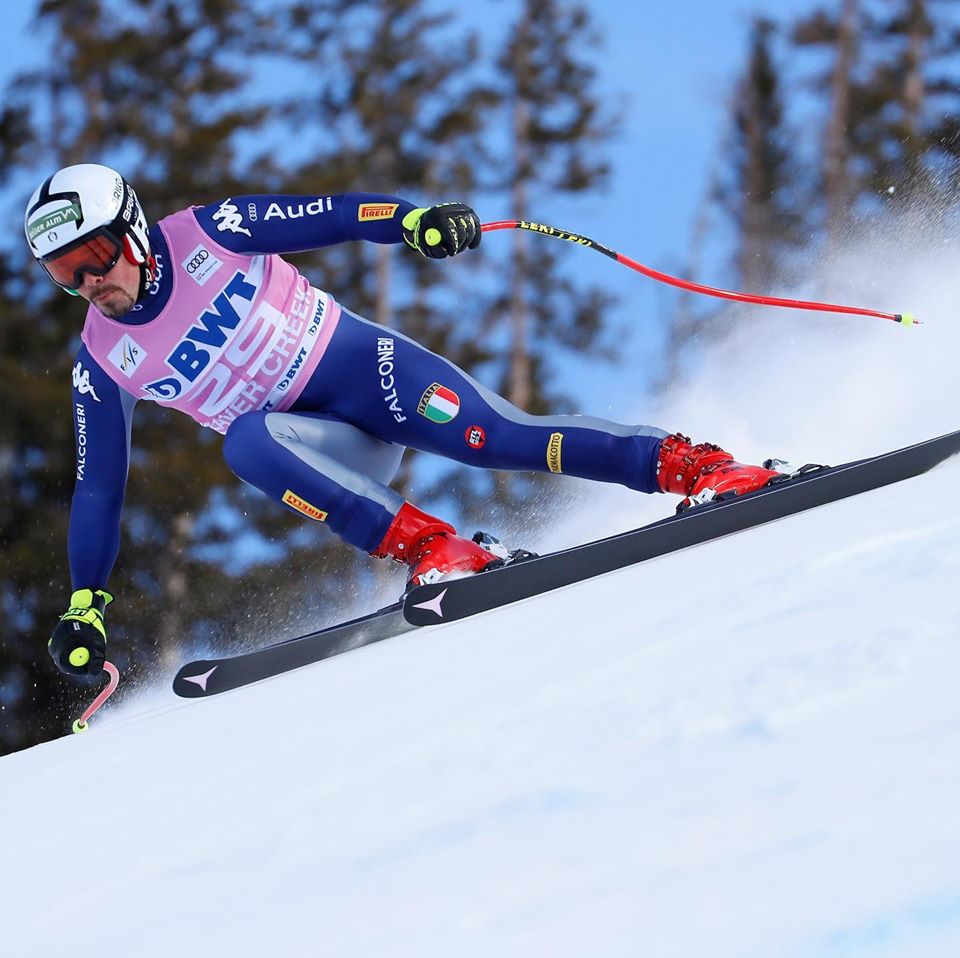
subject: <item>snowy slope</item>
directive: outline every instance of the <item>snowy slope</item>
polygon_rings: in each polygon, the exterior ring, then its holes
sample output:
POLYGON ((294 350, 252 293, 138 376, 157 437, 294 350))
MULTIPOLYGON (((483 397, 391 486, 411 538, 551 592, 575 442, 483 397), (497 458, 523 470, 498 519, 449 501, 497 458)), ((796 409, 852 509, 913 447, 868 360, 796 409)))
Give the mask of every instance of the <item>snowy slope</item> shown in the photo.
MULTIPOLYGON (((98 719, 94 731, 6 757, 0 763, 0 812, 5 823, 0 920, 5 954, 135 955, 566 956, 942 956, 960 954, 960 706, 958 461, 926 476, 465 622, 413 633, 208 702, 176 700, 165 686, 98 719)), ((919 330, 780 317, 709 356, 695 386, 663 409, 657 421, 726 443, 743 457, 785 452, 799 460, 854 458, 960 427, 955 391, 956 332, 943 269, 911 276, 909 304, 934 324, 919 330)), ((563 515, 537 548, 594 536, 666 514, 668 502, 607 489, 563 515)), ((889 278, 880 305, 897 291, 889 278)))
POLYGON ((0 764, 6 885, 0 904, 5 944, 40 954, 229 954, 462 955, 948 955, 960 951, 960 782, 956 582, 960 564, 960 518, 944 516, 938 504, 960 478, 960 464, 921 479, 668 558, 477 620, 408 635, 221 698, 190 703, 159 695, 102 719, 92 733, 9 756, 0 764))

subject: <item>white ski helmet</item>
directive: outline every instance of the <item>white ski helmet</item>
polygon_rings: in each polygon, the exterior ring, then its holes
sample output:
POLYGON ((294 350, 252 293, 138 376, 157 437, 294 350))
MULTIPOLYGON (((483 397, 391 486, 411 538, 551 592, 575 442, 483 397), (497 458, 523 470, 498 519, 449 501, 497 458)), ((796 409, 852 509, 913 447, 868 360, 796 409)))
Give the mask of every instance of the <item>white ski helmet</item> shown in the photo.
POLYGON ((27 240, 34 256, 55 283, 72 293, 81 285, 83 271, 103 276, 114 267, 122 254, 141 268, 142 289, 146 288, 152 271, 147 221, 133 188, 116 170, 97 164, 80 164, 63 168, 45 180, 34 192, 27 206, 24 225, 27 240))

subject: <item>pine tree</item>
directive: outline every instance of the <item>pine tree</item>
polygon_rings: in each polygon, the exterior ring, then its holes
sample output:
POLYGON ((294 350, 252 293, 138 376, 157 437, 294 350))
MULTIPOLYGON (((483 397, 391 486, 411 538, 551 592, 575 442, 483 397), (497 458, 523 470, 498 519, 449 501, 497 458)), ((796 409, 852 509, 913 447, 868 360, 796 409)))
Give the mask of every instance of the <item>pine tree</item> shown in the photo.
MULTIPOLYGON (((454 199, 469 201, 477 180, 477 164, 484 154, 482 139, 494 93, 476 77, 477 36, 457 24, 453 16, 422 0, 326 0, 293 5, 285 22, 289 53, 303 65, 295 95, 280 109, 285 121, 300 132, 297 155, 269 160, 264 164, 299 191, 341 192, 348 190, 395 193, 423 205, 454 199), (322 47, 333 33, 336 42, 322 47)), ((355 312, 403 332, 468 370, 490 356, 459 313, 456 289, 470 265, 429 262, 396 247, 360 243, 326 249, 294 258, 299 268, 355 312)), ((402 589, 401 572, 348 550, 337 553, 337 576, 365 582, 383 577, 402 589)), ((408 454, 393 487, 427 505, 431 491, 416 480, 417 456, 408 454)))
MULTIPOLYGON (((731 95, 729 129, 713 168, 706 198, 698 214, 695 240, 701 245, 713 210, 718 210, 733 231, 735 287, 753 292, 769 291, 788 280, 805 241, 801 168, 792 154, 796 135, 785 118, 785 98, 780 66, 774 54, 775 23, 768 18, 755 17, 751 25, 748 59, 731 95)), ((692 350, 729 332, 730 307, 707 299, 682 297, 678 301, 668 337, 664 387, 679 380, 692 350)))
POLYGON ((827 258, 842 238, 877 228, 880 222, 891 228, 890 214, 898 216, 922 209, 929 211, 956 206, 960 123, 956 93, 960 79, 952 65, 960 37, 953 5, 935 0, 842 0, 835 12, 823 10, 794 24, 793 39, 799 49, 830 50, 832 67, 825 73, 814 73, 813 89, 827 94, 828 118, 824 133, 820 182, 827 258))
MULTIPOLYGON (((257 104, 238 105, 250 58, 272 42, 269 22, 259 16, 253 0, 137 0, 125 3, 97 0, 45 0, 39 6, 33 32, 57 52, 44 58, 44 68, 16 77, 7 93, 0 133, 4 175, 36 182, 57 167, 76 162, 113 162, 135 183, 151 220, 184 206, 235 191, 245 177, 235 142, 239 134, 254 132, 266 115, 257 104)), ((5 311, 3 354, 13 414, 5 419, 0 446, 15 475, 12 508, 3 526, 5 600, 10 613, 1 685, 38 689, 33 702, 14 695, 3 732, 3 747, 23 747, 68 727, 61 705, 79 697, 54 692, 64 686, 46 659, 45 640, 70 595, 65 556, 66 523, 74 471, 69 382, 83 316, 82 305, 54 290, 19 243, 6 257, 2 281, 5 311)), ((230 626, 230 606, 222 601, 227 580, 214 564, 197 559, 205 544, 197 533, 215 488, 234 481, 219 456, 219 438, 199 433, 190 420, 143 403, 135 413, 135 448, 131 463, 121 556, 111 584, 119 598, 110 611, 111 654, 127 674, 172 651, 192 630, 214 634, 230 626)))
POLYGON ((960 80, 954 64, 960 36, 954 8, 937 0, 878 0, 870 20, 871 54, 864 82, 863 110, 852 132, 856 151, 865 159, 868 170, 864 185, 872 197, 883 199, 883 210, 899 215, 921 207, 931 210, 956 205, 956 187, 960 173, 956 133, 960 124, 957 96, 960 80))
MULTIPOLYGON (((520 0, 518 15, 498 61, 500 87, 507 114, 503 128, 510 130, 509 152, 500 165, 506 175, 495 185, 509 192, 511 216, 523 220, 532 219, 534 210, 554 201, 559 196, 583 193, 601 186, 610 170, 600 148, 613 134, 615 124, 597 92, 594 50, 600 45, 585 7, 562 0, 520 0)), ((545 362, 552 343, 586 352, 598 343, 608 299, 595 288, 584 288, 567 280, 570 272, 561 268, 567 253, 538 245, 532 252, 536 238, 520 231, 512 233, 507 291, 489 308, 492 315, 503 315, 509 323, 509 366, 503 378, 506 397, 522 409, 543 413, 555 407, 559 398, 549 387, 545 362)))
MULTIPOLYGON (((502 197, 513 219, 545 219, 558 198, 585 194, 603 186, 609 169, 602 148, 615 133, 616 119, 596 88, 595 52, 600 43, 585 7, 565 0, 517 0, 515 17, 500 48, 494 84, 499 101, 492 158, 482 186, 491 197, 502 197)), ((563 354, 610 358, 608 312, 613 299, 599 288, 579 282, 568 258, 582 254, 520 231, 487 237, 482 248, 484 261, 492 266, 496 294, 475 297, 461 319, 488 356, 477 356, 476 375, 519 407, 535 414, 573 411, 573 402, 556 387, 556 359, 563 354)), ((442 475, 436 487, 457 490, 460 506, 473 521, 493 522, 508 538, 524 531, 524 506, 539 497, 545 479, 541 475, 485 474, 458 471, 442 475)))
MULTIPOLYGON (((305 66, 295 97, 286 104, 284 113, 291 125, 307 132, 299 146, 308 156, 295 158, 284 167, 289 180, 307 190, 395 192, 425 204, 468 195, 476 182, 474 158, 481 150, 479 136, 491 92, 470 76, 477 49, 476 36, 455 26, 451 13, 437 12, 423 0, 328 0, 294 6, 289 20, 294 53, 305 66), (335 28, 337 40, 326 55, 318 57, 314 49, 335 28)), ((449 283, 436 264, 397 257, 396 248, 358 244, 304 256, 303 263, 320 273, 329 289, 340 290, 351 308, 384 325, 395 325, 414 335, 430 335, 411 306, 425 287, 449 283)))
POLYGON ((796 204, 794 172, 791 156, 791 132, 785 125, 782 86, 771 46, 776 25, 767 18, 758 18, 753 21, 747 68, 737 84, 733 102, 733 133, 729 161, 730 181, 722 187, 718 199, 729 215, 737 231, 739 247, 736 256, 736 273, 741 288, 752 290, 768 289, 780 281, 789 269, 789 254, 800 244, 802 217, 796 204))
POLYGON ((822 137, 819 192, 822 201, 816 205, 824 209, 823 225, 829 262, 829 251, 835 247, 850 222, 859 186, 853 166, 850 133, 856 112, 862 108, 862 91, 856 75, 864 25, 860 0, 842 0, 838 12, 834 15, 821 8, 797 22, 792 29, 792 42, 799 48, 830 50, 831 61, 827 70, 813 82, 813 88, 827 98, 827 116, 822 137))
MULTIPOLYGON (((151 221, 179 208, 245 192, 397 191, 427 204, 492 187, 509 192, 520 182, 531 196, 581 191, 601 181, 605 165, 595 157, 606 133, 587 62, 576 49, 589 27, 584 11, 555 2, 524 2, 530 61, 524 84, 509 70, 498 83, 482 80, 477 69, 477 39, 421 0, 323 0, 266 5, 253 0, 41 0, 34 32, 56 54, 9 86, 0 113, 0 178, 34 183, 57 167, 82 160, 114 164, 136 185, 151 221), (532 158, 522 171, 490 184, 478 174, 500 145, 493 112, 508 94, 529 104, 530 114, 515 140, 532 158), (283 102, 260 102, 249 82, 264 55, 273 71, 291 70, 296 95, 283 102)), ((220 459, 220 438, 178 415, 144 402, 137 410, 120 560, 110 585, 119 597, 109 614, 111 656, 128 676, 152 662, 214 647, 221 636, 263 642, 266 621, 277 638, 351 599, 371 574, 347 546, 298 520, 232 477, 220 459)), ((0 572, 7 620, 0 677, 4 708, 3 748, 21 747, 59 733, 82 696, 69 692, 46 660, 45 640, 67 597, 65 536, 74 465, 68 379, 82 319, 82 305, 58 294, 18 246, 0 254, 3 362, 12 413, 0 428, 0 468, 9 479, 12 502, 0 514, 4 567, 0 572)), ((570 283, 560 271, 563 253, 544 250, 519 276, 532 331, 521 365, 501 363, 496 330, 483 327, 485 301, 472 274, 363 244, 348 244, 299 258, 298 268, 359 311, 404 330, 469 370, 512 369, 534 412, 558 407, 543 374, 550 349, 561 344, 576 349, 595 346, 605 300, 570 283)), ((499 297, 497 315, 504 315, 507 297, 499 297)))

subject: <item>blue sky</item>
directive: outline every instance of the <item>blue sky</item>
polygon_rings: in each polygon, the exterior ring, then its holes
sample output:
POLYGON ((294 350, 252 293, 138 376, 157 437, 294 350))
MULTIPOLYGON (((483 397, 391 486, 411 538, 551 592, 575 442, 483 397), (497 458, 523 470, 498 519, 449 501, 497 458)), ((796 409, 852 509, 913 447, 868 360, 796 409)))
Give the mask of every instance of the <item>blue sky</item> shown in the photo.
MULTIPOLYGON (((592 237, 651 266, 670 272, 681 269, 689 250, 692 226, 725 123, 729 93, 745 53, 750 15, 762 7, 758 0, 707 0, 667 3, 587 0, 586 5, 604 41, 604 51, 598 56, 599 88, 622 111, 621 135, 608 149, 614 173, 604 195, 561 202, 545 200, 534 217, 592 237)), ((623 300, 615 318, 636 330, 632 340, 624 343, 624 361, 616 371, 602 370, 594 382, 572 383, 571 391, 590 405, 582 411, 614 417, 623 398, 635 409, 636 391, 656 376, 657 315, 663 312, 673 293, 589 251, 583 251, 578 267, 591 282, 606 286, 623 300)), ((5 5, 5 29, 0 36, 0 83, 23 68, 40 65, 45 47, 30 41, 25 30, 38 0, 20 0, 5 5)), ((485 24, 504 21, 513 5, 502 0, 485 0, 469 9, 485 24)), ((777 16, 792 16, 815 8, 812 0, 777 0, 777 16)), ((507 218, 510 209, 478 209, 483 220, 507 218)), ((708 283, 730 283, 721 273, 703 277, 708 283)), ((506 233, 488 237, 488 242, 506 242, 506 233)), ((336 290, 342 300, 349 304, 349 290, 336 290)))

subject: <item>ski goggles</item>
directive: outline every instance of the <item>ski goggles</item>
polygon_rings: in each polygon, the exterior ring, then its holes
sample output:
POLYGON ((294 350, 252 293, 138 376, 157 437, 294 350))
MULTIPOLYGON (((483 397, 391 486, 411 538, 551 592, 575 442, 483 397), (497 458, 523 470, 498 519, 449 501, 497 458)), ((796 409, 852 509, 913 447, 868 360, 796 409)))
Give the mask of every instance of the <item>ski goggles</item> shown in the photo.
POLYGON ((69 290, 78 290, 83 283, 83 274, 87 273, 94 276, 104 276, 115 267, 123 252, 122 243, 105 228, 79 239, 74 242, 43 257, 39 261, 52 280, 59 285, 69 290))

